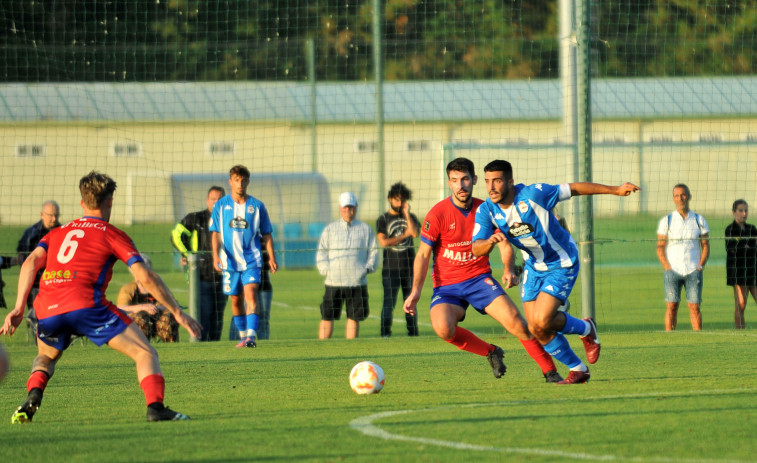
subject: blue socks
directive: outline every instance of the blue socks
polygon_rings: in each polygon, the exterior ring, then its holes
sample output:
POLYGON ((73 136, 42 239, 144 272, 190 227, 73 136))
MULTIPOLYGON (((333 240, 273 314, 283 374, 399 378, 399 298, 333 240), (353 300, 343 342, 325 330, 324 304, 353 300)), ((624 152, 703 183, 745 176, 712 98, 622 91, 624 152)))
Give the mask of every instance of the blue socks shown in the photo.
POLYGON ((247 330, 247 326, 246 317, 242 315, 239 316, 235 315, 233 317, 233 322, 237 329, 240 335, 240 339, 243 340, 246 335, 247 330))
POLYGON ((548 344, 544 346, 545 351, 562 363, 572 369, 582 364, 582 362, 572 350, 566 338, 558 332, 553 339, 548 344))
POLYGON ((564 334, 576 334, 580 336, 585 336, 591 328, 587 326, 587 322, 583 320, 574 317, 566 313, 566 320, 565 325, 561 331, 564 334))
POLYGON ((246 332, 248 337, 257 337, 257 330, 259 326, 259 316, 255 313, 246 315, 246 332))
POLYGON ((257 337, 257 331, 259 324, 259 316, 256 314, 250 314, 246 315, 233 316, 233 322, 239 332, 240 336, 242 340, 246 337, 257 337))

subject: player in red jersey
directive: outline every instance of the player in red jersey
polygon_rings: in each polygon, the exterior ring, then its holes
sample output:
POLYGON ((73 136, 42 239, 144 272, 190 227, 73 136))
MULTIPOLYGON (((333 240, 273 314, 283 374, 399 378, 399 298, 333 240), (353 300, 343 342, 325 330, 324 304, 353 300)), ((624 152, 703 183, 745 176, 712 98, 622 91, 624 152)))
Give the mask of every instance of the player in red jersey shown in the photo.
MULTIPOLYGON (((476 182, 473 163, 465 158, 456 158, 448 164, 446 170, 452 195, 438 203, 427 214, 421 229, 421 240, 414 264, 414 278, 412 292, 405 301, 403 307, 406 313, 413 315, 423 287, 432 254, 434 258, 433 271, 433 293, 430 310, 432 327, 439 337, 463 350, 488 358, 496 379, 505 374, 506 367, 503 361, 504 352, 500 347, 483 341, 474 334, 458 325, 465 317, 468 305, 472 305, 478 312, 489 315, 520 340, 527 352, 540 367, 547 382, 557 382, 562 380, 552 359, 528 330, 525 319, 521 316, 513 302, 492 276, 488 256, 476 257, 472 254, 471 242, 477 208, 483 201, 472 196, 472 190, 476 182)), ((518 280, 514 273, 514 255, 510 245, 502 245, 500 251, 505 268, 502 279, 505 289, 515 286, 518 280)))
POLYGON ((13 334, 23 319, 25 302, 37 272, 44 268, 39 294, 34 303, 38 321, 38 350, 27 385, 28 397, 12 416, 12 423, 30 422, 39 407, 48 381, 54 373, 58 361, 75 336, 86 336, 98 346, 105 344, 135 360, 138 379, 147 401, 147 421, 186 420, 187 416, 165 407, 163 402, 165 386, 156 351, 135 324, 104 296, 117 259, 129 266, 136 280, 141 282, 156 299, 174 315, 179 324, 187 329, 192 336, 199 337, 202 327, 191 317, 183 313, 161 278, 146 266, 129 236, 109 223, 116 184, 109 176, 93 171, 79 181, 83 217, 56 229, 46 235, 22 265, 19 277, 18 292, 15 308, 7 316, 0 330, 0 334, 13 334))

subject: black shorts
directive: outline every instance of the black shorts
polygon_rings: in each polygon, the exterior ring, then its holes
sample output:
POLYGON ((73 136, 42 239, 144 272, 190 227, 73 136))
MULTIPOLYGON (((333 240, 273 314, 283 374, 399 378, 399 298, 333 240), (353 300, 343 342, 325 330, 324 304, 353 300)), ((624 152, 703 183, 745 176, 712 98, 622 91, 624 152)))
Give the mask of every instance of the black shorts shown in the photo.
POLYGON ((342 304, 345 304, 347 318, 360 322, 366 319, 369 313, 367 284, 366 286, 343 287, 325 286, 325 292, 323 301, 320 307, 322 320, 332 321, 340 319, 342 304))

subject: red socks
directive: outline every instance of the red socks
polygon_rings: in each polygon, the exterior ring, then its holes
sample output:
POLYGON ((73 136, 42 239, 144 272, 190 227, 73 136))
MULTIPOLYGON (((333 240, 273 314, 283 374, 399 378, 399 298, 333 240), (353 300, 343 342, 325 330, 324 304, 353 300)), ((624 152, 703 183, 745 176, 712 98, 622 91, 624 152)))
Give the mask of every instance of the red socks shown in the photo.
POLYGON ((27 383, 27 391, 31 391, 32 389, 37 388, 44 392, 48 381, 50 377, 47 372, 40 370, 35 370, 30 376, 27 383))
POLYGON ((455 331, 453 339, 446 341, 462 350, 482 356, 486 356, 489 352, 493 350, 493 346, 479 338, 471 332, 458 326, 455 331))
MULTIPOLYGON (((492 345, 482 340, 471 332, 458 326, 456 329, 453 339, 446 341, 462 350, 476 354, 481 356, 485 356, 493 349, 492 345)), ((535 338, 529 341, 521 341, 526 351, 540 367, 543 373, 557 369, 551 356, 545 351, 543 347, 535 338)))
POLYGON ((552 358, 544 349, 544 348, 535 338, 528 341, 520 341, 529 355, 540 367, 543 373, 545 373, 551 370, 556 370, 556 367, 552 358))
POLYGON ((154 403, 163 403, 164 399, 165 382, 163 376, 159 374, 154 374, 146 377, 140 382, 140 386, 142 389, 148 406, 154 403))

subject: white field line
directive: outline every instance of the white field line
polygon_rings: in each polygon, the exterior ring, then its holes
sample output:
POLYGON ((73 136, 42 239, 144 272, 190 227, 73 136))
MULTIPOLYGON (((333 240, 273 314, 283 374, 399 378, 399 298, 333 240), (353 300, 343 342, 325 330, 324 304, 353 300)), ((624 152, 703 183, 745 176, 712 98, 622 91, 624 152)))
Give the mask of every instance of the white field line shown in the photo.
MULTIPOLYGON (((350 427, 368 436, 389 440, 412 442, 450 448, 485 452, 506 453, 566 458, 590 461, 621 461, 661 463, 747 463, 742 460, 720 460, 662 457, 631 457, 607 454, 597 454, 570 452, 565 452, 558 450, 535 448, 486 446, 422 437, 407 436, 388 432, 375 425, 374 421, 389 417, 411 413, 430 412, 463 408, 490 406, 521 405, 530 403, 533 401, 508 401, 499 402, 438 407, 424 409, 388 411, 357 418, 350 422, 350 427)), ((709 395, 739 393, 744 392, 753 393, 755 389, 734 389, 730 390, 682 391, 605 396, 589 398, 585 400, 615 400, 635 398, 648 398, 693 395, 709 395)), ((564 402, 576 400, 571 398, 539 400, 538 403, 553 402, 564 402)))

